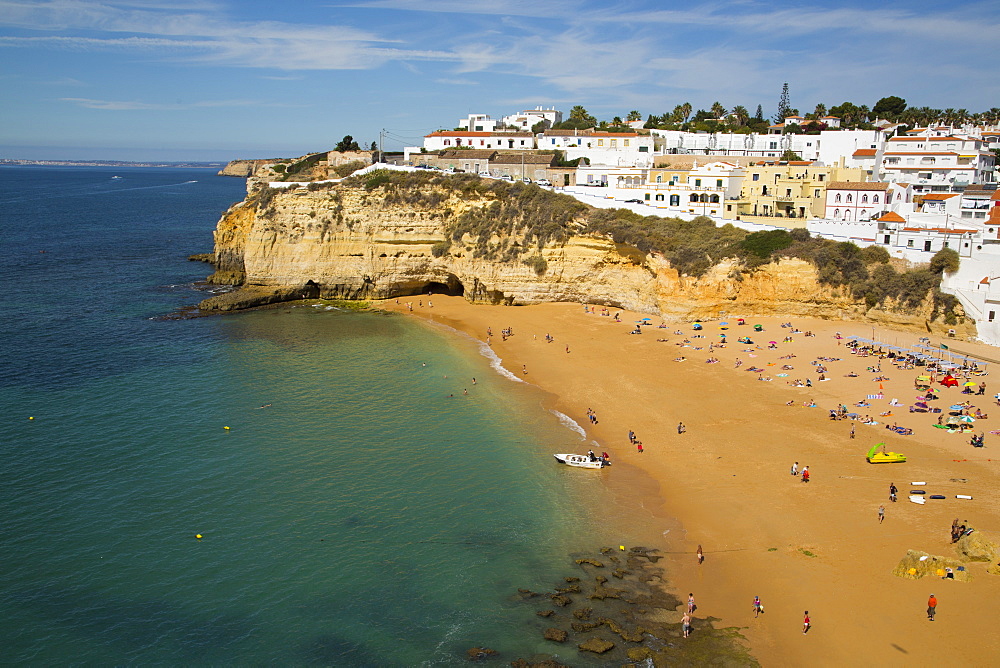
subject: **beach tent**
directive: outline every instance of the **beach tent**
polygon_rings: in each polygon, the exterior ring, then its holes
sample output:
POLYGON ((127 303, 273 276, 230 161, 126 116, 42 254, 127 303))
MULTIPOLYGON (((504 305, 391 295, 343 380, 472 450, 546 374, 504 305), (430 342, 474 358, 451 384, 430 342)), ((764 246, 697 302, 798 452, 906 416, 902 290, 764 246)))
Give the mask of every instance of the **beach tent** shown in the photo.
POLYGON ((953 387, 958 385, 958 381, 953 377, 951 375, 947 375, 939 382, 943 385, 947 387, 953 387))

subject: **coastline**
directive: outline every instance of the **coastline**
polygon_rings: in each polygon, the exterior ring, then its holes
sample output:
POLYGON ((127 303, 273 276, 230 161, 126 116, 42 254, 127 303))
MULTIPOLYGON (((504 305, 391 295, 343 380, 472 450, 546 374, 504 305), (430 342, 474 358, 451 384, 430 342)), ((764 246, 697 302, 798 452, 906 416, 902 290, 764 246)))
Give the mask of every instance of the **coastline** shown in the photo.
MULTIPOLYGON (((734 343, 713 352, 719 364, 704 364, 708 353, 674 345, 693 334, 689 325, 647 326, 639 337, 626 334, 641 315, 623 312, 621 324, 601 315, 585 314, 580 304, 548 304, 526 307, 471 305, 462 298, 434 295, 432 308, 420 297, 381 302, 373 305, 444 324, 483 342, 492 326, 492 348, 508 371, 552 395, 552 409, 569 416, 611 455, 615 465, 603 473, 618 507, 634 509, 628 521, 650 538, 649 546, 663 550, 672 594, 695 593, 699 606, 695 619, 717 617, 716 627, 741 627, 753 655, 764 665, 776 663, 836 665, 866 657, 885 664, 957 660, 974 647, 979 657, 1000 654, 1000 643, 993 639, 991 620, 979 614, 1000 592, 1000 578, 985 574, 985 564, 970 564, 972 583, 904 580, 889 573, 909 548, 955 557, 946 532, 956 516, 996 537, 1000 518, 988 505, 1000 476, 1000 462, 989 461, 990 448, 973 451, 966 437, 931 429, 931 417, 898 413, 892 418, 916 432, 907 437, 858 423, 856 439, 848 439, 849 421, 828 421, 826 407, 854 403, 874 386, 862 363, 834 340, 834 331, 864 336, 872 330, 863 324, 795 318, 794 325, 817 335, 749 353, 734 343), (922 506, 904 502, 910 480, 927 480, 950 498, 922 506), (864 451, 880 441, 911 458, 905 465, 875 466, 865 463, 864 451), (794 389, 781 381, 817 376, 809 363, 819 355, 842 357, 830 363, 829 382, 794 389), (761 382, 743 370, 756 363, 773 377, 777 357, 795 353, 790 378, 761 382), (928 634, 923 609, 928 593, 937 593, 943 613, 928 634), (787 474, 792 460, 811 467, 813 481, 804 485, 787 474), (765 602, 767 614, 754 620, 750 603, 756 594, 765 602), (642 455, 629 445, 625 434, 633 429, 645 445, 642 455), (901 503, 887 504, 886 492, 890 481, 900 488, 901 503), (801 632, 802 611, 809 609, 814 628, 805 639, 801 632), (877 524, 876 509, 888 505, 886 524, 877 524), (703 544, 707 560, 699 567, 693 552, 703 544), (589 424, 586 409, 594 408, 600 422, 589 424), (951 497, 966 492, 976 499, 962 503, 951 497), (503 341, 499 330, 513 326, 514 335, 503 341), (675 432, 678 420, 688 426, 685 435, 675 432), (859 378, 842 377, 850 370, 862 372, 859 378), (733 369, 736 356, 745 362, 741 370, 733 369), (819 408, 801 407, 812 398, 819 408)), ((883 393, 910 403, 914 371, 892 371, 883 393)), ((771 317, 751 320, 765 325, 765 339, 779 341, 790 331, 778 327, 786 319, 771 317)), ((906 347, 916 342, 917 334, 882 330, 881 335, 906 347)), ((730 342, 750 328, 730 328, 730 342)), ((717 337, 717 327, 708 325, 704 333, 717 337)), ((992 434, 986 445, 1000 443, 992 434)))

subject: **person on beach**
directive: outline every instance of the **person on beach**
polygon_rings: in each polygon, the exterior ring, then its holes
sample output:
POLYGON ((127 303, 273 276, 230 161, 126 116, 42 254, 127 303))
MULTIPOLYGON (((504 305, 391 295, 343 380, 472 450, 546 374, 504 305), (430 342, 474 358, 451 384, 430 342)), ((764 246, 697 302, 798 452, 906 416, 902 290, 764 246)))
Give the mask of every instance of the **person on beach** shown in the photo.
POLYGON ((938 602, 936 598, 932 592, 929 598, 927 604, 927 616, 929 621, 935 621, 936 607, 938 602))
POLYGON ((885 516, 885 509, 884 505, 880 505, 878 511, 879 524, 883 523, 885 516))
POLYGON ((635 444, 636 444, 638 453, 643 453, 643 446, 641 441, 637 440, 636 439, 635 444))
POLYGON ((759 596, 755 596, 753 603, 754 615, 756 619, 759 615, 759 614, 763 613, 763 607, 761 602, 759 596))
POLYGON ((634 431, 630 430, 628 435, 630 443, 634 444, 636 440, 636 437, 634 431))
POLYGON ((796 460, 791 467, 790 474, 793 476, 797 476, 799 471, 798 468, 798 463, 796 460))
POLYGON ((896 496, 898 491, 894 483, 891 483, 889 490, 889 498, 891 502, 895 503, 897 499, 896 496))
POLYGON ((677 429, 677 432, 679 435, 685 433, 686 429, 686 428, 683 422, 679 422, 677 429))
POLYGON ((808 483, 810 478, 810 472, 809 474, 808 466, 804 466, 801 475, 801 479, 803 483, 808 483))
POLYGON ((526 365, 524 364, 522 364, 522 370, 524 375, 527 375, 528 371, 527 373, 526 365))
POLYGON ((693 613, 695 611, 696 607, 695 601, 693 593, 689 593, 687 605, 687 610, 689 614, 693 613))
POLYGON ((475 377, 473 377, 472 380, 472 384, 475 385, 476 385, 477 382, 475 377))
POLYGON ((803 634, 807 634, 811 627, 811 620, 809 616, 809 612, 805 610, 804 614, 803 625, 803 634))
POLYGON ((684 638, 688 638, 690 634, 691 628, 691 618, 689 613, 685 613, 681 619, 683 636, 684 638))
POLYGON ((852 423, 851 427, 850 436, 851 439, 855 439, 855 425, 852 423))

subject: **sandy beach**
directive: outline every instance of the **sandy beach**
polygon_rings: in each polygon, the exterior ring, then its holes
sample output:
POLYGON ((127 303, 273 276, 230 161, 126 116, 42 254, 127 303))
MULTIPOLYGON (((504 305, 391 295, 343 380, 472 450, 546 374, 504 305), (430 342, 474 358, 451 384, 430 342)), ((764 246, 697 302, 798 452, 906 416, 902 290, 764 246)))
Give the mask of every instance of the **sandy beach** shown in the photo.
MULTIPOLYGON (((916 344, 921 334, 873 328, 863 323, 790 318, 748 318, 745 327, 736 324, 739 313, 727 314, 698 332, 688 323, 654 322, 630 336, 642 314, 620 312, 621 322, 573 303, 521 307, 470 305, 463 298, 438 296, 380 302, 379 307, 444 324, 485 342, 491 328, 490 344, 508 370, 553 395, 554 408, 575 419, 612 459, 612 468, 579 473, 599 476, 649 535, 649 546, 673 553, 668 565, 671 588, 684 601, 692 591, 698 604, 693 629, 706 617, 718 618, 717 626, 740 626, 755 657, 764 665, 843 665, 861 660, 883 665, 989 665, 1000 655, 993 608, 1000 595, 1000 576, 986 574, 986 563, 970 563, 971 583, 928 577, 915 581, 892 576, 891 571, 909 549, 955 558, 948 530, 956 517, 995 538, 1000 537, 997 506, 1000 460, 1000 408, 994 398, 1000 387, 988 374, 973 379, 988 384, 984 397, 937 385, 941 398, 930 405, 945 409, 968 399, 990 417, 973 425, 976 434, 985 432, 986 448, 972 448, 969 436, 934 428, 938 414, 908 412, 917 399, 913 381, 923 370, 899 370, 883 359, 880 372, 867 371, 880 360, 851 354, 846 336, 856 335, 906 347, 916 344), (906 464, 870 465, 865 452, 877 442, 908 457, 906 464), (927 481, 918 488, 948 497, 918 505, 906 500, 912 481, 927 481), (879 423, 829 419, 829 411, 841 404, 879 423), (939 600, 937 620, 930 623, 925 614, 929 594, 939 600), (810 467, 809 483, 789 474, 793 462, 810 467), (751 605, 759 595, 767 612, 755 619, 751 605), (913 429, 913 435, 899 435, 885 428, 888 423, 913 429), (823 383, 812 361, 828 357, 823 383), (631 429, 643 443, 642 454, 627 439, 631 429), (808 609, 813 628, 804 636, 801 620, 808 609), (888 501, 889 483, 899 487, 899 502, 888 501), (706 560, 699 566, 694 552, 703 545, 706 560), (795 379, 810 380, 812 387, 791 387, 795 379), (755 345, 736 343, 740 336, 751 336, 755 345), (587 409, 595 410, 599 423, 588 421, 587 409), (877 518, 880 504, 886 506, 884 523, 877 518), (881 393, 865 407, 855 403, 881 393), (727 346, 715 346, 724 332, 727 346), (779 325, 789 321, 799 333, 779 325)), ((997 358, 993 348, 949 341, 962 350, 997 358)))

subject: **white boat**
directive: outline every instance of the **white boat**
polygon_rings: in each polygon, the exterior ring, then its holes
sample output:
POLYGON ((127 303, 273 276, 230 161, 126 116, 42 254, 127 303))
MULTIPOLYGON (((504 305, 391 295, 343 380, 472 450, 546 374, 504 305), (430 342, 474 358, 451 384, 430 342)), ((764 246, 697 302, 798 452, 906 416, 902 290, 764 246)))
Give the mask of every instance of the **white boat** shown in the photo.
POLYGON ((593 459, 587 455, 573 454, 553 454, 554 458, 561 463, 576 467, 599 469, 610 464, 600 457, 593 459))
POLYGON ((124 178, 120 176, 115 175, 117 176, 111 176, 112 180, 119 180, 124 178))

